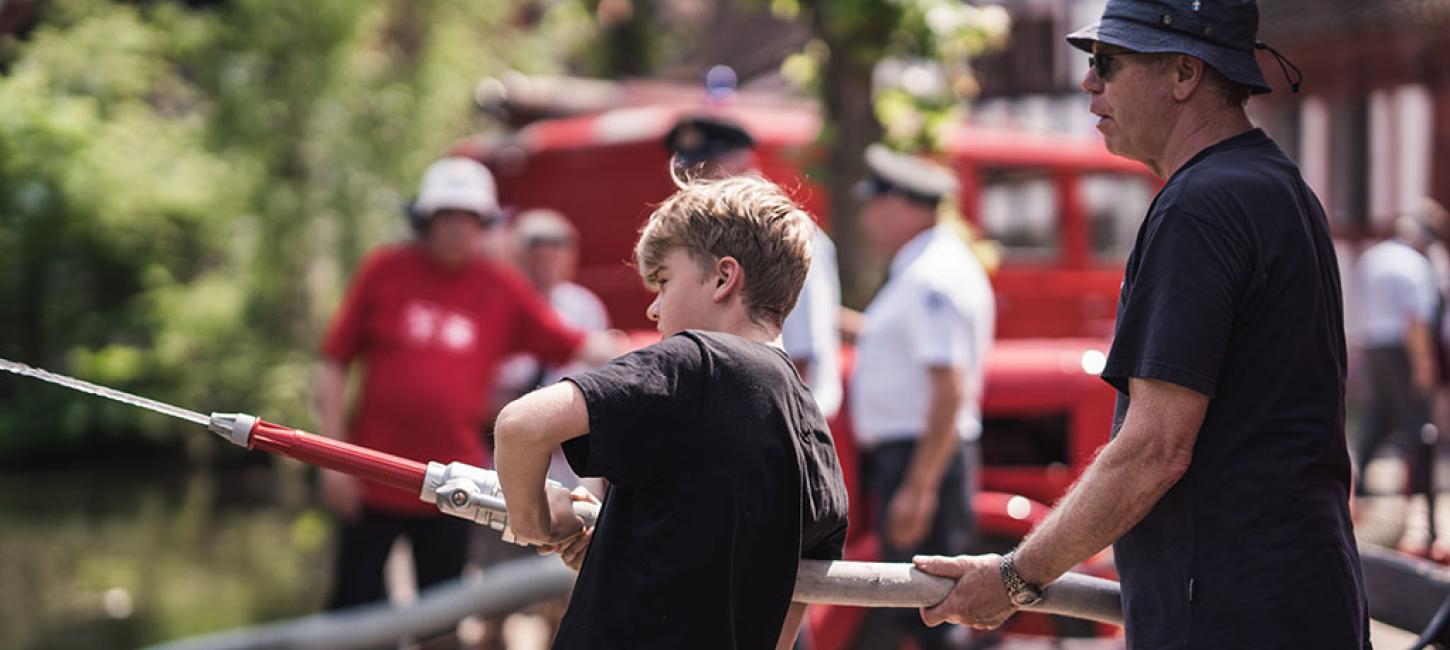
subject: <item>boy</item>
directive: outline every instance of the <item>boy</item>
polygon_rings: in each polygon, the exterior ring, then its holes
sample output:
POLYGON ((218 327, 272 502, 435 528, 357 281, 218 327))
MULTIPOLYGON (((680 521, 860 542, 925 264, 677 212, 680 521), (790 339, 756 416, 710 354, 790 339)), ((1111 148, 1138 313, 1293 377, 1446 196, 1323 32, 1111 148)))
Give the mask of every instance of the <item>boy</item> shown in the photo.
POLYGON ((799 559, 839 559, 846 534, 847 500, 831 436, 815 402, 779 343, 781 323, 795 302, 807 272, 814 224, 777 186, 756 176, 686 183, 651 215, 635 248, 637 268, 657 296, 647 312, 665 338, 661 342, 521 398, 503 409, 496 428, 498 472, 509 505, 512 533, 518 540, 551 546, 581 570, 572 601, 553 648, 790 648, 805 606, 790 603, 799 559), (561 444, 578 474, 605 478, 611 483, 596 530, 584 533, 562 490, 545 495, 544 480, 552 447, 561 444))

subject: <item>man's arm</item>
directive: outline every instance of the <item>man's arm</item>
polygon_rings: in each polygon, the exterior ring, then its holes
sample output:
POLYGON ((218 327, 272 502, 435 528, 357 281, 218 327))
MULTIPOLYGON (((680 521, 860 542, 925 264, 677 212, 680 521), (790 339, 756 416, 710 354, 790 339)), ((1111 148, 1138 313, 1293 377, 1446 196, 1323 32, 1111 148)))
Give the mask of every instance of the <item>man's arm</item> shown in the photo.
MULTIPOLYGON (((1206 395, 1166 382, 1134 378, 1130 380, 1131 403, 1117 438, 1106 446, 1048 518, 1021 543, 1013 559, 1022 579, 1039 586, 1049 583, 1114 541, 1142 520, 1186 471, 1210 400, 1206 395)), ((944 603, 923 611, 923 618, 932 626, 948 620, 980 627, 996 627, 1014 611, 998 572, 996 556, 961 557, 957 558, 919 558, 917 567, 932 574, 960 578, 957 585, 944 603)))
POLYGON ((864 313, 841 305, 837 312, 837 325, 842 341, 848 343, 855 343, 865 326, 866 319, 864 313))
POLYGON ((919 439, 902 483, 893 497, 888 512, 890 525, 888 529, 889 543, 898 548, 909 548, 925 537, 936 512, 940 482, 960 445, 956 424, 956 416, 966 397, 965 381, 960 370, 950 366, 933 366, 928 369, 930 388, 925 430, 919 439))
POLYGON ((791 650, 794 646, 805 614, 806 604, 798 602, 791 602, 775 650, 791 650))
POLYGON ((1431 330, 1425 321, 1412 318, 1406 326, 1405 343, 1410 362, 1412 385, 1424 396, 1432 393, 1437 380, 1437 364, 1431 330))
POLYGON ((621 330, 608 330, 597 332, 589 332, 584 335, 583 341, 575 352, 573 360, 592 367, 606 363, 628 351, 629 347, 628 337, 621 330))
MULTIPOLYGON (((348 374, 348 364, 329 358, 323 358, 320 373, 318 399, 322 428, 322 434, 340 440, 346 440, 350 437, 346 427, 346 393, 348 374)), ((356 478, 335 470, 323 469, 320 475, 320 489, 324 504, 337 515, 348 520, 356 518, 361 509, 361 485, 356 478)))
POLYGON ((1189 468, 1194 448, 1210 400, 1207 396, 1171 383, 1134 378, 1130 380, 1130 407, 1117 438, 1094 460, 1077 486, 1062 500, 1043 524, 1025 539, 1014 557, 1019 574, 1032 584, 1045 585, 1106 547, 1139 523, 1189 468))
POLYGON ((495 428, 496 449, 495 458, 501 487, 508 505, 509 525, 515 538, 524 543, 553 544, 569 538, 583 530, 583 521, 573 514, 569 492, 563 489, 546 491, 545 484, 552 450, 565 441, 587 434, 589 430, 587 405, 580 389, 573 382, 565 381, 532 392, 504 407, 500 413, 495 428))
POLYGON ((347 364, 325 357, 321 364, 318 400, 323 434, 339 440, 347 440, 349 436, 346 430, 346 393, 348 369, 347 364))

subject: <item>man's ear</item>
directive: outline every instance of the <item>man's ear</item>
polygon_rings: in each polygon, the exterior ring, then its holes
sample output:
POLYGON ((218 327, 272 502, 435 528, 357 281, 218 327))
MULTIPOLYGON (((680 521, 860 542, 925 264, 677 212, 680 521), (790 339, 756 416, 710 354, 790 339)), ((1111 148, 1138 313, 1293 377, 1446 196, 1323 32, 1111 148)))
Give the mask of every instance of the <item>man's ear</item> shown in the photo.
POLYGON ((712 299, 718 302, 724 302, 743 287, 743 269, 738 261, 733 256, 725 256, 718 259, 713 267, 715 284, 712 299))
POLYGON ((1175 100, 1182 102, 1190 98, 1198 87, 1202 85, 1204 78, 1206 64, 1198 58, 1186 55, 1177 55, 1173 64, 1173 69, 1175 80, 1173 91, 1175 100))

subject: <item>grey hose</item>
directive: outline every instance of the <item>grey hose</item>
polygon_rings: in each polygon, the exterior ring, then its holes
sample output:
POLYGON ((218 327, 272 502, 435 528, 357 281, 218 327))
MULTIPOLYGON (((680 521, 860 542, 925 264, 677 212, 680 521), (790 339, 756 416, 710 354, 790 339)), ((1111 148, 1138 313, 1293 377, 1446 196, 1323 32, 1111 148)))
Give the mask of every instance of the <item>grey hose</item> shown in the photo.
MULTIPOLYGON (((197 637, 157 646, 152 650, 245 650, 267 648, 361 648, 389 644, 403 638, 422 637, 444 632, 469 615, 495 616, 515 611, 541 600, 568 593, 575 575, 554 558, 534 558, 509 562, 486 571, 478 580, 458 582, 425 591, 416 604, 404 608, 376 605, 197 637)), ((810 604, 911 608, 937 605, 949 595, 956 581, 924 573, 907 564, 842 561, 802 560, 798 570, 793 600, 810 604)), ((1042 600, 1026 610, 1122 625, 1118 583, 1080 574, 1067 574, 1045 588, 1042 600)), ((599 511, 595 504, 575 503, 576 512, 592 526, 599 511)))
MULTIPOLYGON (((955 584, 953 580, 925 574, 908 564, 836 561, 801 560, 793 600, 798 602, 869 607, 927 607, 943 602, 955 584)), ((1045 588, 1042 600, 1026 609, 1030 611, 1053 614, 1118 625, 1123 621, 1119 585, 1115 582, 1080 574, 1069 573, 1045 588)), ((575 511, 590 527, 598 519, 598 505, 585 502, 575 502, 575 511)))
MULTIPOLYGON (((953 580, 926 574, 907 564, 838 561, 832 562, 803 560, 798 571, 794 600, 801 602, 869 607, 925 607, 937 604, 944 600, 955 584, 953 580)), ((1118 583, 1081 574, 1070 573, 1045 587, 1042 601, 1025 609, 1029 611, 1053 614, 1118 625, 1122 625, 1122 613, 1118 583)))
MULTIPOLYGON (((926 574, 907 564, 842 561, 801 560, 793 600, 814 604, 905 608, 928 607, 943 602, 955 584, 953 580, 926 574)), ((1117 582, 1070 572, 1046 587, 1041 601, 1024 609, 1028 611, 1051 614, 1122 626, 1123 618, 1119 586, 1117 582)), ((575 502, 575 512, 591 527, 597 519, 599 506, 591 503, 575 502)))

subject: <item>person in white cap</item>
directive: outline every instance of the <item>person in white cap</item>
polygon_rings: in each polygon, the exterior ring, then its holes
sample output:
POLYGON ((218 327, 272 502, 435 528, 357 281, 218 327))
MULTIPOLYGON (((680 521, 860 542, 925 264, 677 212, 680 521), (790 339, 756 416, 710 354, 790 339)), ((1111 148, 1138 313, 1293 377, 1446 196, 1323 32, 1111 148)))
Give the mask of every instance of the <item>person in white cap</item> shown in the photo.
MULTIPOLYGON (((549 303, 564 323, 585 331, 600 332, 610 329, 609 315, 603 302, 590 290, 572 281, 578 262, 578 231, 561 213, 545 208, 525 210, 515 219, 508 237, 511 257, 539 295, 549 303)), ((496 382, 495 403, 498 408, 538 387, 554 383, 566 375, 587 369, 584 364, 574 363, 566 367, 548 366, 531 354, 521 353, 509 357, 501 368, 496 382)), ((551 477, 573 487, 578 479, 571 474, 553 475, 551 469, 551 477)), ((558 467, 567 471, 563 464, 558 467)))
MULTIPOLYGON (((429 166, 409 218, 416 237, 412 241, 380 248, 369 255, 353 279, 322 343, 323 368, 320 396, 324 434, 416 460, 455 460, 488 467, 488 453, 479 433, 499 361, 511 351, 526 351, 554 364, 581 358, 599 364, 624 347, 613 336, 586 333, 565 325, 515 270, 480 254, 480 240, 500 220, 494 180, 483 164, 454 156, 429 166), (348 365, 362 360, 363 376, 356 406, 350 418, 345 414, 348 365)), ((325 471, 321 478, 322 499, 342 522, 330 610, 379 600, 385 595, 381 568, 397 536, 410 538, 418 582, 424 586, 458 576, 464 564, 470 523, 444 516, 413 496, 358 483, 346 475, 325 471)))
MULTIPOLYGON (((546 299, 566 323, 587 331, 604 331, 610 328, 610 319, 604 303, 591 290, 573 282, 579 258, 579 236, 577 230, 562 214, 550 209, 538 208, 525 211, 515 219, 509 238, 515 262, 539 294, 546 299)), ((525 392, 545 383, 552 383, 567 374, 583 369, 582 367, 546 369, 540 367, 536 359, 529 357, 533 362, 528 369, 532 374, 527 386, 520 386, 525 392)), ((527 379, 519 375, 510 379, 527 379)))

